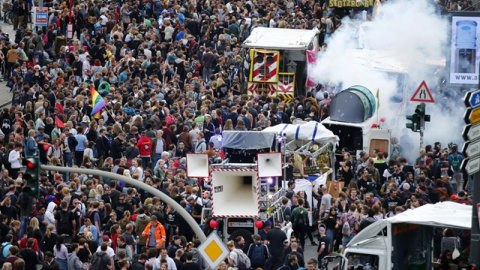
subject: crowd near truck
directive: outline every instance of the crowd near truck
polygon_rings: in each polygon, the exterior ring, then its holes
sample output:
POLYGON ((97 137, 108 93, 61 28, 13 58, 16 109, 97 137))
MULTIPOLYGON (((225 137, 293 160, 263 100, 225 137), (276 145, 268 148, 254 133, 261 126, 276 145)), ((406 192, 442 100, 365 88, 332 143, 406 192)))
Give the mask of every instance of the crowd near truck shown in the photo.
POLYGON ((280 28, 271 28, 259 27, 254 29, 248 38, 243 42, 243 46, 246 60, 245 63, 247 87, 247 92, 249 96, 256 96, 267 95, 271 97, 278 97, 288 103, 292 101, 295 95, 305 95, 307 87, 315 87, 317 84, 308 78, 309 71, 308 64, 316 61, 317 53, 319 49, 319 36, 320 32, 316 29, 308 30, 280 28))
MULTIPOLYGON (((359 233, 350 241, 346 247, 344 254, 334 257, 328 257, 324 260, 326 269, 351 270, 361 269, 378 270, 404 270, 408 269, 423 270, 432 269, 439 265, 438 261, 434 260, 434 234, 435 228, 450 228, 458 230, 471 230, 472 206, 451 202, 442 202, 435 204, 427 204, 417 208, 409 210, 392 217, 374 222, 359 233)), ((450 269, 464 269, 452 264, 450 269)), ((458 250, 462 251, 464 247, 458 246, 458 250)))

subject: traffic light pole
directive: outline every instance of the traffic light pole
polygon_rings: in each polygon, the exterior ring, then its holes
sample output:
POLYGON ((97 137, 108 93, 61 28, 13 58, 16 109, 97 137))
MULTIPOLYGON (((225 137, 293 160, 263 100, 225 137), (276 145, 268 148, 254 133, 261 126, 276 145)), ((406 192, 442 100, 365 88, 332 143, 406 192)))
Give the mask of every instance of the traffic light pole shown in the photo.
POLYGON ((478 172, 473 175, 473 192, 472 215, 471 238, 469 259, 469 263, 478 266, 476 267, 480 266, 480 230, 479 217, 477 208, 477 204, 480 203, 480 172, 478 172))
POLYGON ((190 214, 178 203, 170 197, 157 189, 144 183, 125 176, 114 173, 104 171, 100 170, 63 167, 43 165, 40 165, 40 169, 48 171, 53 171, 71 173, 79 173, 83 174, 100 176, 123 181, 124 182, 140 189, 144 190, 153 195, 160 198, 161 200, 170 205, 174 209, 182 216, 192 229, 193 231, 201 242, 205 242, 207 237, 206 236, 200 227, 190 214))
POLYGON ((423 145, 423 140, 424 132, 422 128, 420 130, 420 151, 422 149, 423 145))

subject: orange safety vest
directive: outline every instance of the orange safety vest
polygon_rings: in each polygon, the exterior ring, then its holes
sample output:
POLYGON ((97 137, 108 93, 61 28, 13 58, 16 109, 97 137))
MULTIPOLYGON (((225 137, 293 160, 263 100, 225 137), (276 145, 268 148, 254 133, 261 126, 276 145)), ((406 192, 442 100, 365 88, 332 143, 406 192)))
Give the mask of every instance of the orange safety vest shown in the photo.
MULTIPOLYGON (((163 225, 159 222, 156 223, 158 224, 155 230, 155 236, 156 244, 156 248, 163 248, 163 244, 165 243, 166 237, 165 229, 163 225)), ((147 225, 142 233, 142 236, 146 238, 146 245, 149 246, 150 236, 147 234, 150 232, 151 224, 152 224, 150 221, 148 225, 147 225)))

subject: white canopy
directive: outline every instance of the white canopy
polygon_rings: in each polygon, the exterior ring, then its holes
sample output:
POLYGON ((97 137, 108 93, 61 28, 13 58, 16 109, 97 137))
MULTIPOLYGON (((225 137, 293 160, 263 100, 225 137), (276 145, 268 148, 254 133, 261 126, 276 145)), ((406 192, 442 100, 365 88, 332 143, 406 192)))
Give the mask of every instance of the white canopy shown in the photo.
POLYGON ((435 204, 427 204, 414 209, 408 210, 393 217, 375 222, 364 229, 359 233, 349 242, 348 246, 352 246, 370 238, 377 236, 388 224, 401 223, 415 224, 427 226, 445 227, 461 229, 470 229, 472 222, 472 206, 451 202, 442 202, 435 204))
POLYGON ((329 130, 324 126, 320 123, 315 121, 310 121, 303 124, 281 124, 266 128, 261 132, 274 132, 277 134, 286 136, 288 140, 301 140, 312 141, 324 144, 331 143, 335 146, 339 140, 338 136, 334 135, 332 131, 329 130))
POLYGON ((247 48, 255 48, 283 50, 306 50, 314 40, 314 39, 319 33, 318 29, 310 30, 305 30, 281 28, 267 28, 259 27, 253 29, 249 37, 243 42, 243 46, 247 48))

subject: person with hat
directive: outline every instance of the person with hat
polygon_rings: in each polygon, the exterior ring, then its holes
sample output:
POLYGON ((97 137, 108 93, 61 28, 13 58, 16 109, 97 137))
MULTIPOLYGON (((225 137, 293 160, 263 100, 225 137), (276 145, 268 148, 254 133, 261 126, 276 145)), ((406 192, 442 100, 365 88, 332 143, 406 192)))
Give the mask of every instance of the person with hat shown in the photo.
POLYGON ((164 226, 160 223, 155 215, 150 216, 150 221, 149 223, 145 228, 142 233, 142 237, 146 237, 146 244, 147 248, 154 247, 152 248, 162 249, 164 244, 166 240, 166 235, 164 226))
POLYGON ((182 248, 181 243, 181 238, 179 235, 174 235, 172 238, 172 242, 169 244, 168 249, 168 255, 170 258, 174 258, 177 250, 182 248))
POLYGON ((118 222, 117 215, 115 211, 112 211, 110 214, 110 218, 106 224, 105 225, 103 229, 105 232, 109 232, 111 227, 116 224, 118 224, 118 222))

